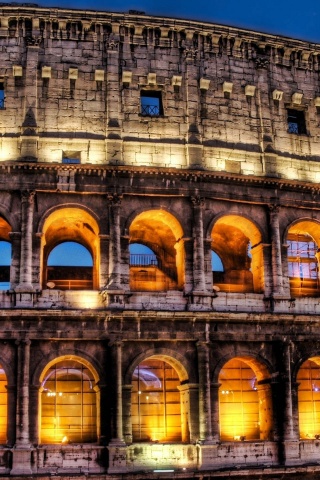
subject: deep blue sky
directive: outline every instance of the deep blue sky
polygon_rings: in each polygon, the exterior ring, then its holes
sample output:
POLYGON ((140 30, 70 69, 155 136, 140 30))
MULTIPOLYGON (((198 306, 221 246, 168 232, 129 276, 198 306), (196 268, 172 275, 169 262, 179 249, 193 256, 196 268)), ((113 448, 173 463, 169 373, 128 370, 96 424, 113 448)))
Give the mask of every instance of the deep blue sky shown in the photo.
MULTIPOLYGON (((259 31, 302 39, 320 43, 320 0, 269 0, 265 2, 261 0, 165 0, 158 1, 154 0, 123 0, 118 2, 98 0, 91 2, 87 0, 32 0, 42 6, 50 6, 121 12, 126 12, 130 9, 145 11, 145 14, 165 16, 207 21, 215 23, 246 28, 259 31)), ((16 3, 24 3, 20 1, 16 3)))

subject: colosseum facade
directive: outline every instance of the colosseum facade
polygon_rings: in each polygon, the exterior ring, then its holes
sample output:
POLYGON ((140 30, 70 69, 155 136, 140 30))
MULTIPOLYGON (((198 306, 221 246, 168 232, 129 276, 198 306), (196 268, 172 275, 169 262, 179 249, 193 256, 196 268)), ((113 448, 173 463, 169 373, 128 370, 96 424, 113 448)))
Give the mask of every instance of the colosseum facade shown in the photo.
POLYGON ((320 471, 320 289, 319 281, 320 211, 320 45, 214 24, 148 16, 142 12, 116 13, 46 8, 35 5, 2 3, 0 13, 0 476, 98 475, 103 479, 224 478, 234 475, 267 478, 317 478, 320 471))

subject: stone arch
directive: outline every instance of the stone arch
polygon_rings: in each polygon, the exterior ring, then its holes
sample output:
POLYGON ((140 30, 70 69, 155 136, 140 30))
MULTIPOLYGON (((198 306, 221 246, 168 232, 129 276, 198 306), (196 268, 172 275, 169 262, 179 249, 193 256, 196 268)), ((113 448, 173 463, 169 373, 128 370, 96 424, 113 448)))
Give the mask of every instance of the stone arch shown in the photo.
POLYGON ((100 390, 98 386, 99 376, 93 365, 84 358, 77 355, 63 355, 49 361, 40 373, 39 404, 39 434, 42 443, 86 443, 96 442, 99 436, 100 428, 100 390))
POLYGON ((100 247, 99 226, 95 218, 85 209, 72 205, 64 205, 62 208, 54 209, 49 212, 42 218, 41 225, 42 234, 41 239, 41 271, 42 283, 45 289, 48 281, 57 288, 65 289, 66 288, 77 289, 95 289, 99 288, 100 247), (93 269, 72 269, 71 282, 61 277, 69 277, 69 270, 62 267, 53 272, 51 280, 47 263, 50 252, 58 245, 67 241, 75 242, 80 244, 88 250, 92 256, 93 262, 93 269))
POLYGON ((259 293, 263 291, 264 281, 262 239, 262 235, 260 230, 254 221, 242 215, 230 213, 222 215, 217 218, 211 224, 211 229, 210 234, 212 242, 211 247, 214 252, 219 255, 224 267, 224 272, 223 276, 216 279, 213 272, 213 282, 220 290, 228 292, 254 292, 259 293))
POLYGON ((288 246, 287 253, 287 268, 290 286, 290 290, 292 297, 310 296, 320 296, 319 258, 320 236, 320 222, 316 220, 307 217, 296 220, 287 227, 284 234, 284 243, 288 246))
POLYGON ((222 364, 218 375, 219 396, 220 437, 222 441, 265 440, 271 440, 273 435, 273 411, 271 385, 271 376, 266 366, 254 357, 247 355, 238 355, 228 359, 222 364))
POLYGON ((177 360, 176 356, 169 355, 164 349, 151 352, 142 354, 137 357, 130 368, 130 385, 132 383, 130 424, 131 430, 130 435, 134 442, 148 441, 167 442, 187 441, 190 437, 189 427, 190 421, 189 417, 190 407, 189 389, 187 372, 182 364, 177 360))
POLYGON ((183 242, 179 242, 183 235, 183 231, 181 224, 173 214, 163 209, 148 209, 136 214, 134 218, 131 217, 131 222, 129 228, 129 242, 145 245, 153 251, 154 255, 149 258, 143 258, 139 256, 130 258, 130 286, 131 290, 154 290, 159 291, 163 290, 182 289, 184 281, 184 253, 183 242))

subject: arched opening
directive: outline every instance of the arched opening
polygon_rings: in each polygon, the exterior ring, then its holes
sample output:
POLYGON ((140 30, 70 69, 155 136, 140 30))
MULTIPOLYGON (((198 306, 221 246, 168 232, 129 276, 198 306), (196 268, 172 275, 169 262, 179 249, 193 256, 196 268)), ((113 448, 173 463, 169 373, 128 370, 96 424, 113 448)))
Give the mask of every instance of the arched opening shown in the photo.
POLYGON ((298 401, 299 423, 300 438, 305 439, 320 439, 320 357, 312 357, 303 363, 300 368, 297 375, 298 391, 298 401))
POLYGON ((183 242, 179 242, 183 235, 181 227, 178 221, 170 214, 162 210, 155 210, 144 212, 137 216, 130 226, 130 289, 133 291, 162 291, 180 289, 183 287, 184 275, 184 257, 183 242))
POLYGON ((7 386, 7 378, 4 370, 1 364, 0 366, 0 444, 5 444, 7 441, 7 386))
POLYGON ((306 296, 320 296, 319 282, 318 247, 320 239, 320 225, 311 221, 302 221, 294 225, 288 230, 287 239, 288 249, 287 253, 288 261, 288 271, 290 286, 291 295, 295 297, 306 296))
POLYGON ((226 292, 238 292, 242 293, 251 292, 259 293, 263 291, 264 284, 263 255, 261 243, 262 239, 261 234, 255 225, 246 218, 235 215, 229 215, 220 218, 214 225, 211 236, 212 240, 212 244, 211 248, 214 253, 215 259, 219 258, 223 266, 223 270, 213 270, 213 285, 219 287, 220 290, 226 292))
POLYGON ((271 438, 272 430, 272 404, 270 382, 269 376, 265 368, 253 359, 248 357, 243 358, 235 358, 227 362, 220 371, 219 378, 220 387, 219 392, 220 436, 222 441, 266 440, 271 438))
POLYGON ((76 290, 93 289, 93 261, 90 252, 82 245, 76 242, 63 242, 52 249, 48 257, 47 266, 47 286, 63 290, 76 290))
POLYGON ((45 369, 41 377, 41 410, 40 433, 41 443, 89 443, 97 441, 98 433, 97 428, 98 424, 97 419, 97 396, 98 390, 96 384, 96 379, 92 371, 89 366, 77 360, 69 359, 64 359, 53 363, 45 369))
POLYGON ((65 208, 54 211, 46 220, 43 227, 42 244, 42 280, 43 288, 72 289, 72 290, 87 289, 99 289, 99 273, 100 255, 99 228, 94 218, 85 211, 78 208, 65 208))
POLYGON ((132 382, 132 394, 131 398, 132 406, 132 427, 133 441, 138 442, 171 442, 186 441, 188 434, 185 428, 188 423, 187 419, 188 407, 183 394, 179 388, 181 381, 179 377, 179 373, 176 368, 176 362, 172 362, 168 357, 162 356, 152 356, 140 363, 134 370, 132 382))
POLYGON ((6 290, 10 288, 10 269, 12 257, 12 250, 11 246, 10 237, 11 228, 4 218, 0 217, 0 290, 6 290))

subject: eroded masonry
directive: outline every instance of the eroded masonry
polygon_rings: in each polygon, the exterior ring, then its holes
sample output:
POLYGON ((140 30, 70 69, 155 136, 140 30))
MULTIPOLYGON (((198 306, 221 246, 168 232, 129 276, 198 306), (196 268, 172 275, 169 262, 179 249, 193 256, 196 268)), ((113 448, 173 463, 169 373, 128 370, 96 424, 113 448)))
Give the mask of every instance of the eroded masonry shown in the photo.
POLYGON ((253 468, 257 474, 320 471, 320 296, 319 273, 320 220, 320 45, 211 24, 148 16, 139 11, 122 14, 1 4, 0 15, 0 474, 100 474, 107 478, 157 478, 165 473, 182 478, 199 478, 220 470, 253 468))

